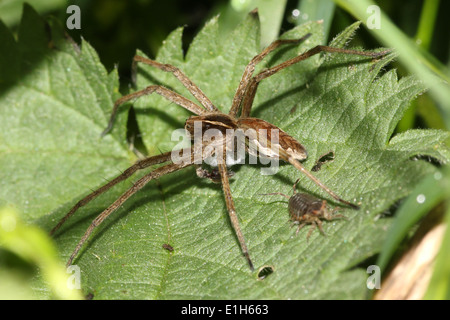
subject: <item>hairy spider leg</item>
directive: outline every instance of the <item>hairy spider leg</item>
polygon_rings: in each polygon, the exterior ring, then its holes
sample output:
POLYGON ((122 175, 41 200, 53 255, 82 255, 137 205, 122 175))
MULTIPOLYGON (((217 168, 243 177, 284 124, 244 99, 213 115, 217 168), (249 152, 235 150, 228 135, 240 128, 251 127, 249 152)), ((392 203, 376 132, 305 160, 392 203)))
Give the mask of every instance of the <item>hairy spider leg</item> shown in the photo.
POLYGON ((173 102, 178 105, 196 114, 204 114, 206 111, 202 108, 183 96, 164 87, 159 85, 151 85, 142 90, 126 95, 117 100, 114 105, 108 124, 104 131, 101 134, 102 138, 104 136, 112 129, 117 112, 119 107, 126 102, 139 98, 143 96, 153 94, 151 93, 156 93, 162 96, 168 100, 173 102))
POLYGON ((232 196, 228 178, 227 169, 225 162, 225 157, 223 162, 218 163, 218 167, 220 172, 223 190, 225 198, 227 209, 231 222, 239 241, 242 251, 248 262, 251 271, 254 271, 254 267, 249 254, 245 239, 241 230, 238 218, 236 212, 234 202, 232 196))
POLYGON ((191 152, 189 160, 185 159, 179 163, 174 163, 168 164, 156 169, 145 175, 136 182, 124 193, 107 208, 94 219, 72 253, 67 263, 67 266, 71 265, 73 260, 76 256, 85 242, 86 242, 96 227, 97 227, 116 210, 127 200, 134 194, 145 186, 149 182, 160 177, 187 167, 193 165, 194 165, 194 156, 191 152))
POLYGON ((239 85, 236 91, 229 114, 234 117, 236 117, 239 111, 243 99, 247 90, 248 85, 253 75, 256 65, 261 61, 271 52, 277 48, 282 45, 291 44, 297 44, 305 40, 312 35, 309 33, 301 38, 297 39, 280 39, 273 42, 265 49, 260 53, 253 58, 248 64, 245 69, 239 85))
MULTIPOLYGON (((160 164, 165 162, 170 161, 171 156, 171 152, 167 152, 162 154, 154 156, 139 160, 133 165, 127 169, 121 174, 98 189, 94 191, 76 203, 71 209, 59 222, 50 232, 50 235, 53 235, 74 213, 81 207, 85 205, 95 198, 101 194, 105 192, 118 183, 125 180, 136 172, 136 171, 141 170, 153 165, 160 164)), ((183 149, 182 152, 185 152, 189 149, 183 149)))
POLYGON ((195 84, 178 68, 169 64, 163 64, 153 60, 137 55, 135 55, 133 60, 133 64, 140 62, 157 68, 165 72, 172 73, 202 105, 207 111, 212 112, 220 112, 214 105, 201 89, 195 84))
POLYGON ((260 81, 271 76, 285 68, 302 61, 322 52, 337 53, 353 55, 366 56, 372 58, 376 58, 387 54, 391 52, 390 50, 386 50, 379 52, 366 52, 354 50, 338 48, 320 45, 319 45, 299 55, 271 68, 262 71, 248 81, 245 92, 243 95, 243 102, 241 118, 249 117, 256 92, 258 86, 260 81))

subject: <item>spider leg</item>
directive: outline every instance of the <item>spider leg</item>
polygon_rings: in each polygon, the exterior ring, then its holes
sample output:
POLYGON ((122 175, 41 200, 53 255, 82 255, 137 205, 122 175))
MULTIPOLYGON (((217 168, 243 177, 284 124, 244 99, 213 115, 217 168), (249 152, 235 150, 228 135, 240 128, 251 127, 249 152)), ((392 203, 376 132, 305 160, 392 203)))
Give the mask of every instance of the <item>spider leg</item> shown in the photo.
POLYGON ((198 115, 205 113, 205 110, 196 104, 184 97, 179 94, 168 89, 162 86, 156 85, 151 85, 144 89, 124 96, 120 98, 115 102, 107 127, 101 134, 102 137, 106 135, 112 128, 119 107, 123 104, 128 101, 136 99, 146 95, 149 95, 155 92, 168 100, 173 102, 178 105, 198 115))
MULTIPOLYGON (((126 179, 132 175, 137 171, 148 167, 157 164, 163 163, 169 161, 171 157, 172 152, 167 152, 160 155, 154 156, 139 160, 133 165, 127 169, 121 174, 100 188, 91 193, 76 203, 75 205, 59 222, 50 232, 50 235, 53 235, 74 213, 81 207, 85 205, 95 198, 101 194, 105 192, 118 183, 126 179)), ((183 153, 189 150, 187 149, 182 149, 183 153)))
POLYGON ((326 46, 319 45, 300 55, 290 59, 280 64, 273 67, 260 72, 255 76, 250 79, 243 95, 243 102, 241 118, 249 117, 251 109, 256 92, 258 86, 260 81, 274 74, 283 69, 306 59, 322 52, 337 53, 365 56, 375 58, 382 56, 392 51, 388 50, 377 52, 366 52, 354 50, 338 48, 326 46))
POLYGON ((282 152, 280 152, 280 155, 293 165, 296 168, 304 174, 311 180, 330 195, 335 199, 340 202, 345 204, 353 208, 354 209, 358 209, 360 208, 356 205, 343 199, 336 194, 329 188, 313 175, 297 160, 288 155, 287 156, 287 157, 282 155, 282 152))
POLYGON ((71 265, 73 260, 83 245, 87 240, 90 236, 96 227, 100 225, 109 215, 117 209, 127 200, 135 193, 141 189, 149 182, 154 179, 157 179, 165 175, 176 171, 194 164, 192 158, 191 160, 179 163, 172 163, 158 168, 139 179, 133 186, 124 193, 106 209, 94 219, 72 253, 67 263, 67 266, 71 265))
POLYGON ((249 254, 242 231, 241 231, 238 219, 236 212, 234 202, 231 193, 227 172, 225 158, 223 162, 218 163, 218 167, 220 172, 222 185, 226 203, 227 208, 230 220, 237 236, 243 253, 247 260, 250 267, 251 271, 254 271, 254 267, 249 255, 249 254))
POLYGON ((293 186, 293 194, 297 193, 296 192, 296 186, 298 183, 300 179, 299 177, 295 182, 293 186))
POLYGON ((133 60, 133 68, 135 68, 136 63, 139 62, 155 67, 163 71, 167 72, 171 72, 189 91, 204 107, 207 111, 212 112, 220 112, 213 104, 210 100, 197 85, 194 84, 181 70, 176 67, 169 64, 163 64, 153 60, 136 55, 133 60))
POLYGON ((231 109, 230 110, 229 115, 236 117, 240 107, 246 91, 248 85, 253 75, 256 65, 261 61, 271 52, 277 48, 282 45, 289 44, 296 44, 305 40, 312 35, 309 33, 303 37, 299 39, 283 39, 277 40, 273 42, 265 49, 259 54, 254 57, 245 68, 244 72, 239 85, 234 96, 231 109))

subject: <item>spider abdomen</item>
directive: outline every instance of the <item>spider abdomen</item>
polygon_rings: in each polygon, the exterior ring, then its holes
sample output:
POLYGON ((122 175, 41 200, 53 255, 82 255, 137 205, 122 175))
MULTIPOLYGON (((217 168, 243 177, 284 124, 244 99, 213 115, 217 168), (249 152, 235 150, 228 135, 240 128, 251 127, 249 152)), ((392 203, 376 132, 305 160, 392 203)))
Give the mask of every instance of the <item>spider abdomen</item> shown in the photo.
MULTIPOLYGON (((244 131, 249 138, 255 142, 258 149, 258 154, 260 154, 264 157, 273 158, 279 158, 287 162, 289 157, 301 161, 307 159, 307 152, 305 147, 294 138, 276 126, 262 119, 248 117, 244 118, 238 119, 238 125, 240 129, 244 131)), ((253 153, 257 154, 254 150, 253 153)))

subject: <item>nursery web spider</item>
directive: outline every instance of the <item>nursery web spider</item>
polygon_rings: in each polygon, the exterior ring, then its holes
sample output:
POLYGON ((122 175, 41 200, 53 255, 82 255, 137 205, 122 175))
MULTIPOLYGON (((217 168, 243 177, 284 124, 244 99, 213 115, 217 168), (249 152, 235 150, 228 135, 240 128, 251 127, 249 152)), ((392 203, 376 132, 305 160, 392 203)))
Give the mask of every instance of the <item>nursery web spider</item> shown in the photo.
MULTIPOLYGON (((247 148, 250 142, 258 147, 258 156, 280 159, 290 163, 336 200, 357 210, 357 206, 341 198, 304 168, 300 161, 306 159, 307 155, 305 148, 295 139, 277 127, 263 120, 250 117, 251 108, 260 81, 271 76, 281 70, 322 52, 347 54, 363 56, 374 58, 384 55, 390 51, 374 52, 365 52, 318 45, 291 59, 253 75, 256 65, 275 49, 284 45, 298 44, 308 38, 312 34, 308 34, 299 39, 288 39, 276 40, 250 61, 245 69, 235 94, 228 114, 222 113, 198 87, 178 68, 168 64, 164 64, 136 55, 133 60, 134 68, 139 62, 173 74, 201 104, 201 106, 174 92, 160 85, 151 85, 144 89, 124 96, 115 102, 107 128, 103 131, 102 136, 108 133, 111 129, 119 107, 126 102, 152 93, 156 93, 195 114, 187 119, 185 126, 186 131, 192 135, 195 124, 199 124, 203 131, 212 128, 224 134, 227 129, 241 130, 254 129, 257 133, 245 139, 245 153, 255 152, 247 148), (266 129, 268 133, 275 132, 278 136, 278 142, 275 146, 267 135, 266 139, 259 134, 259 129, 266 129)), ((135 193, 152 180, 195 164, 194 158, 198 156, 202 162, 213 154, 206 151, 213 144, 222 148, 228 148, 230 138, 217 141, 203 142, 200 148, 195 148, 195 138, 193 147, 176 151, 181 161, 174 162, 171 157, 173 151, 139 160, 121 174, 106 184, 80 200, 60 221, 52 230, 51 235, 55 232, 80 208, 118 183, 125 180, 137 171, 158 164, 166 164, 146 174, 94 219, 70 256, 66 265, 70 265, 83 245, 88 239, 94 230, 98 226, 113 212, 135 193)), ((229 181, 230 172, 227 167, 232 165, 226 156, 226 152, 221 152, 217 162, 218 172, 198 174, 222 183, 228 214, 243 253, 247 260, 251 270, 254 270, 243 234, 240 228, 230 188, 229 181)))

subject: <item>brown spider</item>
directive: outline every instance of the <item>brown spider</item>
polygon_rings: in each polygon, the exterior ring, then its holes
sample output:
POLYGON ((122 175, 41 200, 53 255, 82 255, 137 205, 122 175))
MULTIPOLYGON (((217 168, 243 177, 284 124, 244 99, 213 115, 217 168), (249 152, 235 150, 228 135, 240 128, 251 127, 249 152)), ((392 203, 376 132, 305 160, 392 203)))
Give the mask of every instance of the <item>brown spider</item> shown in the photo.
POLYGON ((288 208, 290 216, 290 220, 295 224, 298 224, 296 234, 307 224, 311 224, 311 227, 307 235, 307 241, 314 230, 317 226, 324 236, 325 233, 322 227, 322 223, 321 218, 328 221, 340 218, 348 219, 343 214, 333 215, 340 208, 336 208, 331 211, 329 209, 326 200, 321 200, 311 195, 304 193, 296 193, 296 186, 300 179, 297 179, 293 186, 293 195, 289 196, 279 192, 264 194, 262 195, 280 195, 288 199, 288 208))
POLYGON ((173 74, 201 104, 201 106, 174 92, 160 85, 151 85, 144 89, 124 96, 115 102, 108 125, 102 134, 102 137, 111 130, 118 108, 126 102, 149 94, 156 93, 195 114, 187 119, 185 126, 186 131, 193 137, 194 143, 192 147, 164 153, 139 160, 121 174, 106 184, 80 200, 60 221, 52 230, 51 234, 57 231, 68 218, 78 209, 109 189, 116 184, 126 179, 139 170, 158 164, 166 164, 146 174, 94 219, 70 256, 66 265, 70 265, 81 248, 96 227, 100 225, 105 219, 135 193, 152 180, 193 165, 198 165, 215 155, 218 172, 209 173, 199 169, 196 174, 222 183, 225 200, 230 220, 237 236, 242 251, 252 271, 254 270, 238 220, 229 184, 230 172, 227 167, 234 164, 228 157, 234 137, 226 134, 228 130, 253 132, 245 137, 245 152, 263 157, 282 160, 290 163, 335 199, 340 202, 353 208, 359 207, 341 198, 306 170, 299 161, 306 159, 307 155, 305 148, 295 139, 277 127, 263 120, 249 117, 259 82, 285 68, 322 52, 350 54, 375 58, 384 55, 390 51, 374 52, 364 52, 319 45, 299 55, 273 67, 264 70, 253 76, 256 65, 271 52, 282 45, 296 44, 308 38, 310 33, 299 39, 276 40, 252 59, 246 67, 233 99, 231 108, 228 114, 221 113, 205 94, 177 67, 161 63, 136 55, 133 60, 134 67, 140 62, 173 74), (205 136, 209 129, 215 129, 226 138, 216 139, 205 136), (195 127, 202 129, 200 137, 195 135, 195 127), (266 130, 267 136, 260 135, 261 129, 266 130), (173 161, 173 155, 177 155, 177 161, 173 161), (274 143, 273 136, 277 138, 274 143))

